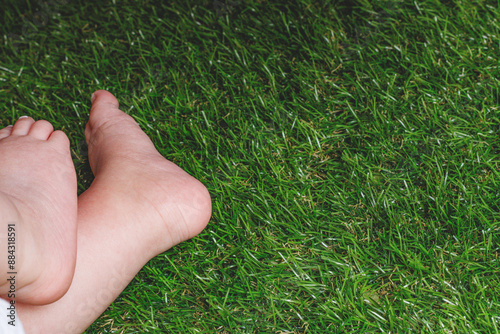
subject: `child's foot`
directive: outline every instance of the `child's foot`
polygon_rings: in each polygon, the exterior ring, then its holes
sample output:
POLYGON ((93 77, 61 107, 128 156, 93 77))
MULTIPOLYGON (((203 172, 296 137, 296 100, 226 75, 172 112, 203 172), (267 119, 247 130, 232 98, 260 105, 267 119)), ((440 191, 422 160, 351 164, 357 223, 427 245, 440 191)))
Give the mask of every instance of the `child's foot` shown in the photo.
POLYGON ((29 117, 22 117, 12 126, 0 130, 0 229, 1 242, 0 259, 0 296, 12 299, 10 282, 6 279, 15 276, 15 300, 33 304, 46 304, 59 299, 69 288, 73 276, 76 258, 76 231, 77 193, 76 176, 69 148, 69 140, 62 131, 53 131, 52 125, 46 121, 35 121, 29 117), (14 242, 15 248, 7 248, 8 241, 14 242), (9 224, 13 224, 13 228, 8 230, 9 224), (14 233, 7 238, 8 232, 14 233), (6 274, 15 271, 15 275, 6 274))
POLYGON ((201 183, 158 153, 150 139, 140 128, 133 118, 118 109, 118 101, 110 92, 100 90, 94 93, 92 109, 85 133, 88 144, 89 160, 95 179, 89 191, 95 200, 105 204, 101 207, 116 213, 115 220, 118 228, 125 232, 124 236, 128 239, 126 243, 133 239, 133 245, 142 251, 146 261, 173 246, 200 233, 207 224, 211 214, 211 200, 207 190, 201 183))
POLYGON ((94 96, 93 104, 85 133, 88 143, 90 164, 95 175, 92 185, 78 198, 78 250, 75 274, 70 289, 61 299, 52 304, 41 306, 18 305, 19 314, 27 333, 81 333, 101 314, 122 291, 144 265, 153 257, 180 242, 196 235, 206 226, 211 214, 211 200, 206 188, 199 182, 174 164, 168 161, 159 154, 150 140, 133 119, 119 110, 116 98, 106 91, 97 91, 94 96))

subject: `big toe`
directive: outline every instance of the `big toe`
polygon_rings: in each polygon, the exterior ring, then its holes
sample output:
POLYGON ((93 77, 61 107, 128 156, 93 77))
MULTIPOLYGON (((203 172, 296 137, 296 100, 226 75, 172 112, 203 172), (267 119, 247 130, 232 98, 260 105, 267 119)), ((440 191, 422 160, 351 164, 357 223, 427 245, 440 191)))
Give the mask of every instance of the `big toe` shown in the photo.
POLYGON ((115 156, 123 156, 124 152, 131 155, 143 152, 155 152, 154 146, 146 134, 140 128, 136 121, 130 116, 118 109, 120 105, 114 95, 104 90, 98 90, 92 96, 92 105, 88 122, 85 130, 85 134, 89 150, 89 162, 95 174, 97 171, 97 165, 101 165, 100 162, 113 160, 115 156))
POLYGON ((119 107, 119 103, 115 96, 111 93, 105 90, 98 90, 93 93, 91 97, 91 101, 92 105, 96 107, 99 106, 104 106, 108 108, 113 108, 118 109, 119 107))
MULTIPOLYGON (((109 136, 110 132, 108 129, 114 128, 116 123, 120 121, 123 117, 123 112, 119 110, 119 103, 115 96, 109 92, 104 90, 98 90, 92 94, 91 100, 92 104, 89 118, 85 130, 85 135, 89 147, 98 145, 103 142, 102 137, 105 136, 109 136)), ((115 131, 111 131, 112 134, 115 131)))
POLYGON ((67 149, 69 149, 70 145, 70 141, 69 139, 64 132, 60 130, 55 130, 57 131, 52 132, 48 138, 48 140, 55 143, 61 147, 63 147, 67 149))
POLYGON ((126 137, 142 131, 135 120, 130 116, 120 110, 118 101, 114 95, 107 91, 103 90, 97 90, 91 97, 92 105, 88 122, 85 131, 85 133, 89 146, 102 141, 98 138, 107 137, 108 141, 111 137, 116 136, 123 140, 126 137))
POLYGON ((118 113, 122 113, 119 110, 119 103, 115 96, 109 92, 104 90, 98 90, 92 94, 91 101, 92 105, 90 113, 89 121, 87 127, 91 130, 102 125, 102 123, 114 118, 118 113))

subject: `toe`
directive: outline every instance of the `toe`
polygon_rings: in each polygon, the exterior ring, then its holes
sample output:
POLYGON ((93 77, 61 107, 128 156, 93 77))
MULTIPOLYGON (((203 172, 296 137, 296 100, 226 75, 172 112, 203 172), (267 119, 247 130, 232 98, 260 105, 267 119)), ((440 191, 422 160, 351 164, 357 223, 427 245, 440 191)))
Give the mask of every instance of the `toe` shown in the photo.
POLYGON ((11 125, 8 126, 0 130, 0 140, 5 138, 9 136, 11 136, 10 135, 12 131, 13 126, 11 125))
POLYGON ((67 147, 71 146, 70 145, 70 142, 68 138, 64 132, 60 130, 55 130, 57 131, 52 132, 48 138, 48 141, 56 143, 56 145, 67 147))
POLYGON ((91 108, 88 126, 91 128, 98 126, 100 126, 102 122, 106 121, 113 117, 117 113, 122 113, 119 110, 119 105, 118 101, 115 96, 107 91, 103 90, 98 90, 92 94, 91 100, 92 102, 92 108, 91 108))
POLYGON ((34 123, 31 127, 28 133, 28 135, 36 138, 42 140, 47 140, 53 131, 53 127, 51 123, 47 121, 43 120, 39 120, 34 123))
POLYGON ((98 90, 92 94, 91 100, 92 104, 92 109, 100 107, 110 108, 114 109, 118 109, 119 107, 119 103, 115 96, 109 92, 104 90, 98 90))
POLYGON ((17 120, 12 129, 11 135, 23 136, 28 134, 29 131, 31 127, 35 122, 32 117, 25 116, 23 116, 17 120))

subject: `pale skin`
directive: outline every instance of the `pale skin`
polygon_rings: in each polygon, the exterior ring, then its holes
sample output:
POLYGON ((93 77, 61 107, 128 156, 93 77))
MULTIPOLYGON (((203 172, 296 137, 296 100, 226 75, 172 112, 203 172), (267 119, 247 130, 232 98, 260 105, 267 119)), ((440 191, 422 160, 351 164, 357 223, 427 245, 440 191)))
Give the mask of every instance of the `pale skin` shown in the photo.
POLYGON ((0 238, 2 247, 0 249, 0 296, 5 298, 11 288, 6 279, 11 276, 6 273, 16 271, 16 300, 37 304, 45 304, 58 299, 66 292, 72 280, 76 258, 77 209, 76 176, 69 148, 69 140, 62 131, 54 131, 51 123, 44 121, 35 122, 31 117, 23 117, 12 126, 0 130, 0 238), (11 225, 11 253, 7 248, 9 225, 11 225), (8 260, 10 255, 15 257, 10 268, 8 260))
POLYGON ((76 222, 77 229, 76 236, 77 240, 76 265, 70 286, 60 299, 48 305, 31 305, 27 303, 16 303, 19 316, 27 333, 81 333, 105 310, 150 259, 175 245, 200 233, 207 224, 211 214, 211 200, 206 188, 198 181, 159 154, 150 140, 132 118, 119 110, 116 98, 107 91, 96 91, 85 133, 89 148, 89 160, 95 179, 90 188, 79 197, 76 222))

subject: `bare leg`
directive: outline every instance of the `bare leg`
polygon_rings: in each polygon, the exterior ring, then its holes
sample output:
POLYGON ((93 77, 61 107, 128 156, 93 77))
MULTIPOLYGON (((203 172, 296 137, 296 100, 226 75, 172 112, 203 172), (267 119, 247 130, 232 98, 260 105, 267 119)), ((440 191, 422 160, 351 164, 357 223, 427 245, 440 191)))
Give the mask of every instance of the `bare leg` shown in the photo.
POLYGON ((63 132, 55 131, 48 121, 35 121, 29 117, 22 117, 13 125, 0 130, 0 297, 35 304, 44 304, 52 302, 61 297, 69 288, 74 272, 76 257, 76 229, 77 215, 76 176, 69 148, 69 140, 63 132))
POLYGON ((92 108, 89 122, 86 129, 86 136, 89 147, 89 161, 96 177, 90 188, 78 198, 78 246, 77 261, 74 279, 66 295, 54 304, 40 306, 18 305, 19 316, 25 327, 27 333, 81 333, 100 315, 121 292, 148 260, 173 246, 198 234, 206 225, 211 215, 211 203, 209 195, 204 186, 177 166, 163 158, 156 150, 153 144, 131 117, 118 110, 118 102, 109 92, 98 91, 92 108))

